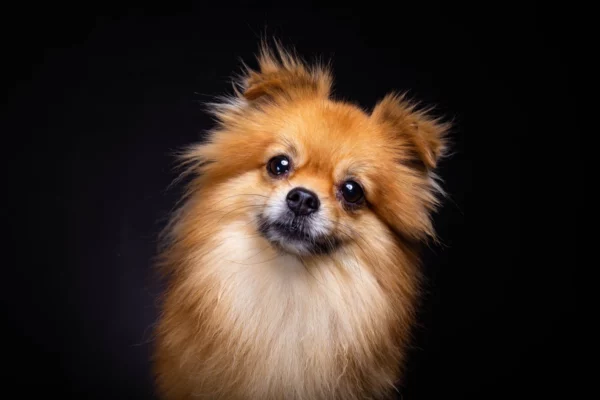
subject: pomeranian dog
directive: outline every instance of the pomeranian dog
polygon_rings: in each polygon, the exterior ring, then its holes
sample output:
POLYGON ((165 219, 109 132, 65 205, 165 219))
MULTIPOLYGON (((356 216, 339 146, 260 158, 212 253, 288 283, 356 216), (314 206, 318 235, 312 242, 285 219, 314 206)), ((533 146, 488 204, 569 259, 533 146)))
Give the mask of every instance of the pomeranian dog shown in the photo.
POLYGON ((332 77, 328 67, 308 64, 278 45, 274 50, 262 47, 256 70, 246 68, 233 96, 211 106, 218 123, 205 142, 189 147, 181 156, 190 180, 183 202, 168 225, 160 260, 168 282, 157 327, 154 365, 158 391, 163 399, 305 399, 384 399, 394 395, 400 382, 419 294, 420 276, 417 246, 435 236, 431 220, 441 191, 433 171, 445 149, 447 125, 395 93, 385 96, 370 112, 331 97, 332 77))

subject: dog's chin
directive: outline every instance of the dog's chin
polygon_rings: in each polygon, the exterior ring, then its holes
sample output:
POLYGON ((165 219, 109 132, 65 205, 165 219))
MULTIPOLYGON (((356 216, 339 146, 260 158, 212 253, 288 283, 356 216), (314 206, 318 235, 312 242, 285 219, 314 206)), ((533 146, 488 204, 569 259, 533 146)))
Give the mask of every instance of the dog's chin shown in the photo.
POLYGON ((263 237, 279 250, 291 254, 301 256, 319 255, 331 253, 337 249, 341 243, 338 239, 333 236, 314 235, 307 231, 307 229, 301 229, 291 224, 287 224, 279 222, 268 222, 265 218, 259 217, 259 231, 263 237))

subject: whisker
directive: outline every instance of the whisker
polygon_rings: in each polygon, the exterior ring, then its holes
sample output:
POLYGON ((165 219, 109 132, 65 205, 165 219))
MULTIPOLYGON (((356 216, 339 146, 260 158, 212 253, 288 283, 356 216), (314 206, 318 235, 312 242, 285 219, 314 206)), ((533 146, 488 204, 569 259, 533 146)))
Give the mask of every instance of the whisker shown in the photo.
MULTIPOLYGON (((240 204, 238 203, 233 203, 225 206, 219 209, 213 210, 209 212, 205 213, 203 213, 204 216, 208 216, 222 211, 226 211, 229 207, 237 206, 240 204)), ((240 206, 241 208, 248 207, 258 207, 263 206, 260 204, 245 204, 240 206)))
MULTIPOLYGON (((250 239, 259 237, 263 236, 259 233, 254 235, 243 236, 240 238, 246 239, 250 239)), ((235 238, 239 238, 241 236, 229 236, 224 238, 223 239, 223 240, 227 240, 235 238)))
POLYGON ((245 265, 258 265, 266 263, 274 260, 281 257, 280 253, 279 255, 278 253, 277 255, 269 259, 265 260, 261 262, 253 263, 244 263, 233 260, 230 260, 226 259, 225 261, 231 262, 236 264, 245 265))
POLYGON ((231 213, 238 211, 242 209, 258 207, 261 207, 261 205, 246 205, 234 210, 232 210, 222 216, 217 222, 217 224, 221 222, 221 220, 231 213))
POLYGON ((239 193, 241 194, 237 194, 226 197, 220 200, 219 202, 221 202, 228 199, 239 196, 255 196, 265 198, 269 198, 269 196, 259 194, 251 193, 239 193))
MULTIPOLYGON (((257 256, 263 252, 264 251, 272 247, 271 246, 271 245, 268 244, 268 245, 255 254, 247 258, 248 260, 253 258, 257 256)), ((260 235, 261 234, 257 235, 260 236, 260 235)))

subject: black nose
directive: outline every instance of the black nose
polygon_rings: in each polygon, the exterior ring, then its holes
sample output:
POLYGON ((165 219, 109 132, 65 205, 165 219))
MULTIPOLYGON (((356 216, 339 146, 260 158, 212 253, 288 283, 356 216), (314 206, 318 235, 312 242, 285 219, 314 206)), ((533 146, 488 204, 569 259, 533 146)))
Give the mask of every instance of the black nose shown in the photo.
POLYGON ((320 202, 316 194, 304 188, 299 187, 293 189, 288 193, 287 198, 287 203, 289 208, 297 215, 308 215, 318 210, 320 202))

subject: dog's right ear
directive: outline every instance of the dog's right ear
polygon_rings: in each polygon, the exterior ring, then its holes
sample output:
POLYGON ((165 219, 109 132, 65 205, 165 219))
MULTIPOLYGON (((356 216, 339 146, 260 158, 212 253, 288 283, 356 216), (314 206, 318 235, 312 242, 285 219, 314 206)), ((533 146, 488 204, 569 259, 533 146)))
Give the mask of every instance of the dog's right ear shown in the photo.
POLYGON ((308 67, 297 57, 283 49, 280 45, 276 45, 275 52, 263 44, 258 59, 259 67, 258 71, 247 69, 246 74, 242 80, 242 90, 237 93, 249 102, 265 100, 276 101, 280 99, 295 99, 303 97, 318 97, 327 98, 331 92, 332 80, 329 70, 321 66, 308 67))

